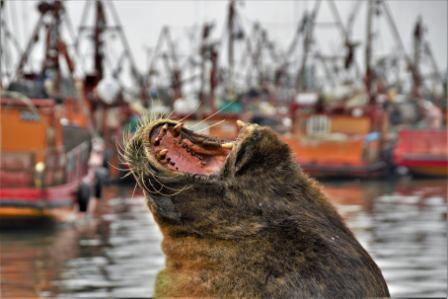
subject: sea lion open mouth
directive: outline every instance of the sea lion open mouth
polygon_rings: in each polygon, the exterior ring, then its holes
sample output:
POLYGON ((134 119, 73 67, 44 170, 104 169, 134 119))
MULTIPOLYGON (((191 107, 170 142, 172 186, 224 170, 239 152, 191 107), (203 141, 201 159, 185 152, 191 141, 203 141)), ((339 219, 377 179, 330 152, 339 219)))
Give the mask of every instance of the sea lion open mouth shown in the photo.
POLYGON ((164 237, 162 247, 166 257, 166 267, 157 277, 154 296, 166 297, 273 298, 350 298, 385 297, 389 295, 385 282, 378 267, 358 242, 321 191, 318 184, 301 171, 287 145, 269 128, 251 124, 240 123, 240 131, 235 141, 230 142, 198 133, 183 127, 182 122, 166 119, 149 120, 141 123, 136 133, 126 142, 123 156, 138 184, 144 192, 147 204, 164 237))
POLYGON ((215 137, 195 133, 185 128, 181 122, 167 121, 161 120, 146 130, 144 134, 146 139, 145 145, 148 158, 162 166, 167 170, 190 174, 209 175, 218 172, 224 165, 226 159, 233 146, 233 142, 226 142, 215 137))

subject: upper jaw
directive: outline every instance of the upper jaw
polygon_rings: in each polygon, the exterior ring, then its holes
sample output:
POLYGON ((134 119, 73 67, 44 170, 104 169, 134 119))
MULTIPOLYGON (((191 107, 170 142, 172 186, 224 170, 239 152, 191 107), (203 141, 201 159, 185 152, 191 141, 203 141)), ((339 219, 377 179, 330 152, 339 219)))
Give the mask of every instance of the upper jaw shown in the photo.
POLYGON ((248 126, 242 122, 238 121, 238 125, 241 129, 236 140, 232 142, 226 142, 218 138, 197 133, 185 128, 181 122, 167 119, 162 119, 154 121, 143 130, 142 137, 146 157, 149 163, 159 171, 170 176, 199 175, 207 176, 219 173, 227 163, 227 159, 231 156, 230 153, 235 151, 239 146, 244 137, 247 136, 248 126))

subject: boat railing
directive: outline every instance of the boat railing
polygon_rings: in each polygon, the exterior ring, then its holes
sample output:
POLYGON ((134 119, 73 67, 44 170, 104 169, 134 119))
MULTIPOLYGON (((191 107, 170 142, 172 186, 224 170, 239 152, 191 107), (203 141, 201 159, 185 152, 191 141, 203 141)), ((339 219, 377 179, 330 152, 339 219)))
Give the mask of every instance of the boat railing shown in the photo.
POLYGON ((88 140, 80 144, 71 150, 66 154, 66 166, 65 164, 66 180, 71 181, 77 179, 79 179, 88 172, 88 163, 90 152, 90 146, 88 140))
POLYGON ((334 115, 318 114, 316 115, 303 115, 300 120, 299 125, 299 132, 301 135, 314 136, 319 136, 331 138, 332 134, 336 138, 346 134, 347 137, 360 136, 364 136, 371 132, 371 120, 366 116, 354 117, 347 115, 334 115))

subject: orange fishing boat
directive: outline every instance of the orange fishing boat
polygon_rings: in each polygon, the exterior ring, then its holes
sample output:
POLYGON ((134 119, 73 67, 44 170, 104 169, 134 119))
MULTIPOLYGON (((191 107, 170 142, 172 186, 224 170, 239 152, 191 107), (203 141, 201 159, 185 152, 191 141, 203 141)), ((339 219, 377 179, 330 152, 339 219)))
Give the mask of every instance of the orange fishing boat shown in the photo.
POLYGON ((366 115, 357 117, 351 115, 341 114, 315 114, 313 115, 304 115, 299 118, 299 123, 297 132, 290 136, 285 136, 284 140, 288 143, 295 154, 298 162, 305 171, 313 175, 320 176, 332 176, 336 175, 349 176, 369 176, 381 173, 385 168, 386 164, 382 158, 382 131, 376 130, 372 118, 366 115))
MULTIPOLYGON (((36 99, 18 98, 7 94, 1 96, 1 130, 0 217, 18 217, 23 216, 42 217, 62 217, 71 213, 76 205, 82 211, 86 211, 90 195, 90 191, 95 181, 95 166, 88 163, 91 158, 91 137, 87 130, 74 124, 62 125, 60 121, 66 111, 53 99, 36 99)), ((101 146, 96 145, 96 155, 102 156, 101 146)))
POLYGON ((103 149, 103 142, 94 136, 90 111, 91 107, 87 99, 82 96, 83 92, 82 83, 74 78, 75 66, 67 47, 60 34, 61 18, 65 9, 61 1, 48 2, 40 1, 37 7, 40 14, 40 18, 24 52, 21 56, 14 78, 5 91, 1 90, 1 124, 0 217, 53 217, 60 218, 73 213, 75 205, 81 211, 87 211, 91 191, 95 191, 95 197, 99 198, 101 191, 100 169, 102 165, 103 149), (30 59, 31 52, 39 38, 41 31, 45 34, 44 56, 41 70, 33 72, 25 67, 30 59), (69 74, 63 74, 61 62, 65 62, 69 74))

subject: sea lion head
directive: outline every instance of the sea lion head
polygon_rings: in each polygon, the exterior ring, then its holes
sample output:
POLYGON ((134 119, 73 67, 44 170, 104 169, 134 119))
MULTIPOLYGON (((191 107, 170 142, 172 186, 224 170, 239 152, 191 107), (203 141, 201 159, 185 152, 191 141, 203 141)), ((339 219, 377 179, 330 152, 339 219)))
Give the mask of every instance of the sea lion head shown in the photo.
POLYGON ((184 127, 181 122, 167 119, 145 121, 125 145, 124 158, 137 182, 144 192, 150 209, 163 232, 174 234, 193 234, 223 238, 232 238, 254 233, 265 225, 260 216, 266 206, 273 207, 281 203, 280 195, 288 195, 289 190, 281 183, 292 179, 298 169, 297 164, 292 162, 290 150, 271 129, 254 124, 238 123, 240 130, 237 138, 232 143, 215 137, 197 133, 184 127))

